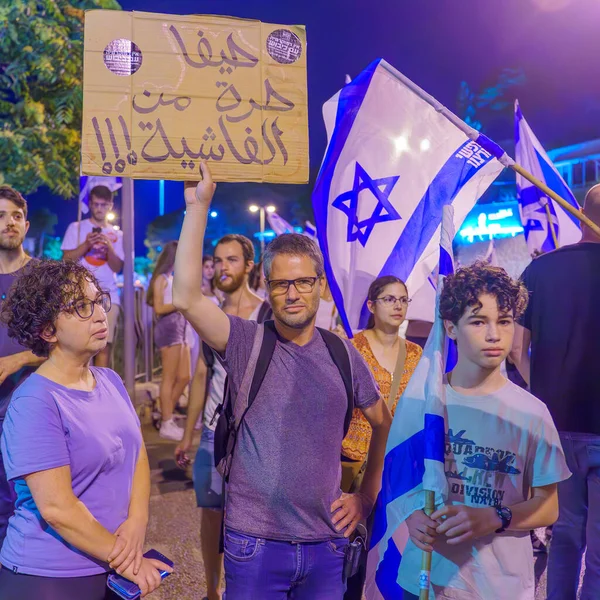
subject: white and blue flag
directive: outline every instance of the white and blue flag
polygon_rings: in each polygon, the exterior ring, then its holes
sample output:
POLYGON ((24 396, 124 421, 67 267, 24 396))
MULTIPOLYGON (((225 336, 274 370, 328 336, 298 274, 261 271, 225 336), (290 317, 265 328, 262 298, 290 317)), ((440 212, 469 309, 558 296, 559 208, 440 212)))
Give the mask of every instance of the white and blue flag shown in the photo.
MULTIPOLYGON (((448 369, 450 342, 445 333, 443 322, 439 315, 439 300, 445 276, 453 271, 452 240, 454 235, 452 205, 444 208, 437 287, 435 320, 422 356, 397 407, 387 443, 381 490, 377 500, 367 568, 366 591, 367 600, 402 600, 403 592, 398 582, 400 564, 409 535, 405 520, 410 514, 425 507, 425 489, 434 492, 436 505, 443 504, 448 494, 444 457, 446 428, 444 420, 445 408, 444 374, 448 369)), ((415 572, 415 584, 419 579, 419 573, 415 572)))
POLYGON ((394 275, 405 281, 410 294, 419 290, 433 271, 439 256, 439 236, 443 206, 453 203, 455 224, 458 228, 475 203, 503 169, 498 159, 505 155, 498 146, 468 126, 386 62, 380 59, 375 61, 324 105, 323 112, 330 139, 313 195, 313 207, 320 246, 325 258, 327 276, 341 319, 348 334, 365 327, 369 315, 366 300, 369 285, 377 276, 394 275))
POLYGON ((271 228, 272 228, 276 235, 277 236, 281 235, 285 233, 294 233, 294 227, 288 222, 275 212, 271 213, 267 212, 267 219, 271 228))
MULTIPOLYGON (((579 220, 564 209, 518 173, 516 179, 521 219, 530 254, 550 251, 556 249, 554 238, 558 241, 558 247, 578 242, 581 238, 581 230, 579 220), (548 205, 551 218, 549 223, 546 205, 548 205), (554 229, 554 237, 551 227, 554 229)), ((518 102, 515 100, 515 124, 516 162, 545 184, 575 208, 580 208, 570 189, 555 167, 524 117, 518 102)))
POLYGON ((105 186, 113 193, 122 187, 122 177, 90 176, 80 176, 80 188, 79 201, 82 214, 87 214, 89 211, 89 195, 92 189, 97 186, 105 186))

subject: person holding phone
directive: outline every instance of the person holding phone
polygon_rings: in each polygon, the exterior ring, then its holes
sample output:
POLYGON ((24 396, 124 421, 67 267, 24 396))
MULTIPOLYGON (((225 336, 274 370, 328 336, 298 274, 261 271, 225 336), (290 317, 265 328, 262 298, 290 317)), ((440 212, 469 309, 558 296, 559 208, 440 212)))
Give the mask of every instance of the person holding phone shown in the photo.
POLYGON ((7 534, 0 553, 0 599, 11 600, 105 599, 108 574, 112 568, 139 586, 143 596, 155 590, 161 583, 161 569, 171 573, 171 568, 161 561, 145 558, 142 554, 148 517, 150 473, 139 421, 119 376, 110 369, 90 367, 91 358, 106 346, 108 333, 107 313, 110 309, 110 296, 101 289, 95 276, 76 262, 31 261, 11 289, 2 308, 2 319, 7 326, 9 335, 36 355, 48 358, 14 393, 5 418, 1 452, 8 478, 14 482, 17 498, 15 511, 9 520, 7 534))
POLYGON ((120 307, 120 300, 116 276, 123 268, 124 255, 123 242, 123 232, 111 224, 108 217, 113 210, 113 192, 105 185, 97 185, 90 190, 89 199, 90 218, 71 223, 66 230, 61 247, 64 253, 64 259, 76 261, 93 273, 103 289, 111 296, 111 308, 107 315, 108 330, 107 345, 94 357, 94 365, 100 367, 109 367, 111 358, 111 349, 115 339, 120 307))

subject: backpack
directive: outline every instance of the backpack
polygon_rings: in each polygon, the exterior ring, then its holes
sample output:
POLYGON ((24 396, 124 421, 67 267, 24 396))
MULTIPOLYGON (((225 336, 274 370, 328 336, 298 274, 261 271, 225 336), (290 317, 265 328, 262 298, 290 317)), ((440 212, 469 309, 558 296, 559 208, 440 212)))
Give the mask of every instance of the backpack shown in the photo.
MULTIPOLYGON (((215 466, 226 482, 228 480, 238 435, 245 416, 257 396, 269 366, 277 341, 277 334, 273 320, 258 326, 249 360, 236 397, 234 398, 226 379, 224 398, 214 414, 219 415, 216 427, 214 441, 215 466)), ((335 334, 327 330, 317 328, 325 343, 332 359, 339 371, 343 381, 348 401, 344 424, 344 438, 348 431, 354 410, 354 397, 351 361, 348 348, 343 340, 335 334)))
MULTIPOLYGON (((208 398, 211 380, 214 374, 214 369, 215 355, 212 349, 204 342, 201 343, 201 348, 203 356, 207 369, 205 385, 205 398, 208 398)), ((272 309, 268 301, 266 299, 260 306, 256 321, 261 324, 268 320, 272 319, 272 309)))

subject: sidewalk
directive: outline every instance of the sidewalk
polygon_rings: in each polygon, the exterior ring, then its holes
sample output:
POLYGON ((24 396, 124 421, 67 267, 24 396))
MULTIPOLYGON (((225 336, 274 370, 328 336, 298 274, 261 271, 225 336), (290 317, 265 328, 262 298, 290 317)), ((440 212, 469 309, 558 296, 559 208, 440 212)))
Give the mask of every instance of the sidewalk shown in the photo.
MULTIPOLYGON (((152 425, 142 427, 150 462, 151 480, 150 520, 147 533, 146 548, 155 548, 175 562, 175 573, 166 579, 159 589, 149 597, 153 600, 202 600, 206 592, 205 580, 200 548, 200 510, 196 507, 192 481, 191 468, 186 471, 179 469, 174 459, 174 451, 176 443, 159 438, 158 433, 152 425)), ((191 459, 195 454, 195 447, 190 454, 191 459)), ((199 443, 199 433, 194 443, 199 443)))

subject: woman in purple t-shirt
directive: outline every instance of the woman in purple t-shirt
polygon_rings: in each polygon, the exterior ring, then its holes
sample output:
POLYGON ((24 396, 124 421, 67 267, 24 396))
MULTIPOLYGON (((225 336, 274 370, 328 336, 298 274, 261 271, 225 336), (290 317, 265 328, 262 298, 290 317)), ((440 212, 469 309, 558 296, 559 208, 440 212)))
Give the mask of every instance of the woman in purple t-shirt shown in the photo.
POLYGON ((162 563, 141 557, 148 516, 150 482, 149 465, 137 417, 119 376, 110 369, 90 367, 90 359, 107 344, 108 327, 106 313, 110 308, 110 296, 100 290, 94 276, 82 266, 72 262, 32 261, 12 288, 3 306, 2 318, 8 327, 9 335, 38 356, 47 356, 48 360, 15 391, 5 418, 2 451, 8 478, 14 482, 17 500, 0 555, 0 597, 4 600, 78 598, 89 600, 105 599, 107 574, 113 568, 139 585, 145 595, 156 589, 161 581, 159 569, 171 570, 162 563))

